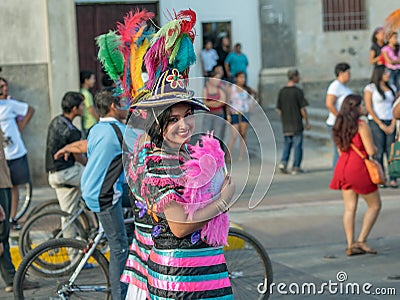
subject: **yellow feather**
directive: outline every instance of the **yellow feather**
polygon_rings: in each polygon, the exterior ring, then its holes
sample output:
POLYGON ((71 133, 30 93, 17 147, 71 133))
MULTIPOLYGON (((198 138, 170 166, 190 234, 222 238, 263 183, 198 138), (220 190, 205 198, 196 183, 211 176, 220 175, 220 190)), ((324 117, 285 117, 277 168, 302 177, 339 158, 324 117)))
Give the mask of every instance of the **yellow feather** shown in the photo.
POLYGON ((132 88, 131 91, 132 97, 135 97, 138 93, 139 89, 143 87, 144 84, 141 76, 142 72, 143 59, 149 46, 150 46, 150 43, 146 38, 138 49, 136 46, 136 44, 132 43, 131 46, 132 49, 132 44, 135 48, 133 52, 131 48, 131 52, 130 62, 131 72, 132 88))

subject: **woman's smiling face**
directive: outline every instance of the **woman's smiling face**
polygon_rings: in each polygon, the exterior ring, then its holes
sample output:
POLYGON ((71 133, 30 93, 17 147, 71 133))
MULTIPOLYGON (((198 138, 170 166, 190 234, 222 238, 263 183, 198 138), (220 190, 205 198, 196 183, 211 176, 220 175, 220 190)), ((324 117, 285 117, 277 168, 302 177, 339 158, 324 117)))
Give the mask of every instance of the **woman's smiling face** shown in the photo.
POLYGON ((195 124, 193 116, 193 108, 189 105, 185 103, 179 103, 174 105, 171 109, 171 114, 168 120, 168 123, 164 131, 163 136, 164 140, 170 148, 181 148, 185 144, 189 142, 191 137, 193 133, 195 124))

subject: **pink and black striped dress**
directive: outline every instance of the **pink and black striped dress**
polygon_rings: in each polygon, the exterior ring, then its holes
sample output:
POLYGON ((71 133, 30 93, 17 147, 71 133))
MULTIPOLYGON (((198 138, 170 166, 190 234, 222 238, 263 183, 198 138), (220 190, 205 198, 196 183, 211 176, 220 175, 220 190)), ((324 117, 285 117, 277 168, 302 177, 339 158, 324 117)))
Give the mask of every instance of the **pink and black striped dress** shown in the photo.
POLYGON ((201 238, 200 230, 182 238, 178 238, 173 235, 163 214, 163 208, 172 201, 181 202, 184 189, 184 178, 182 168, 184 158, 159 152, 155 152, 147 157, 147 168, 146 175, 143 180, 142 191, 142 196, 147 196, 152 206, 157 212, 158 221, 154 224, 152 234, 154 245, 150 252, 148 262, 148 290, 150 299, 233 299, 232 290, 222 247, 213 247, 205 243, 201 238))

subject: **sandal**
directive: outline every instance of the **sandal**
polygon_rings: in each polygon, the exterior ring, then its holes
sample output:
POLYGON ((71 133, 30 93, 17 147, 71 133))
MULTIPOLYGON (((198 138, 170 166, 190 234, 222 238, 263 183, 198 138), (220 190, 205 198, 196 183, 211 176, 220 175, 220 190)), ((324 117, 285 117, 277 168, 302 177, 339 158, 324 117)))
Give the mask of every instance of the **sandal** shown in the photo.
POLYGON ((390 183, 390 187, 394 189, 397 189, 398 187, 397 183, 395 181, 391 181, 390 183))
POLYGON ((374 249, 369 247, 366 242, 361 242, 359 241, 354 244, 354 247, 358 247, 358 248, 366 253, 371 254, 377 254, 377 251, 374 249))
POLYGON ((353 244, 353 246, 349 248, 346 249, 346 255, 349 256, 360 255, 365 254, 365 251, 358 247, 353 244))

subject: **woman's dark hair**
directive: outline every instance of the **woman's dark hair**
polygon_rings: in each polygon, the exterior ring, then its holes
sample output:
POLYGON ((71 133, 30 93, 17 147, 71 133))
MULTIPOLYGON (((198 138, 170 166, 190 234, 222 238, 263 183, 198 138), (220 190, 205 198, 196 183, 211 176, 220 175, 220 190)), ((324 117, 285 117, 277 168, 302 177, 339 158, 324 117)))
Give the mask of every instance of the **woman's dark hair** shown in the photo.
POLYGON ((84 101, 84 95, 78 92, 68 92, 63 96, 62 100, 61 105, 63 113, 70 113, 74 107, 79 107, 82 102, 84 101))
POLYGON ((108 114, 110 110, 111 104, 116 103, 114 104, 119 105, 119 97, 114 95, 113 90, 113 88, 104 88, 95 95, 94 102, 96 108, 99 113, 100 116, 103 117, 108 114))
MULTIPOLYGON (((154 108, 150 108, 147 113, 148 118, 147 127, 147 132, 150 137, 151 141, 156 147, 161 148, 164 140, 164 134, 169 122, 173 106, 154 108), (157 120, 154 119, 157 118, 157 120)), ((193 106, 190 107, 194 110, 193 106)))
POLYGON ((346 97, 343 102, 340 110, 337 116, 336 121, 332 129, 333 133, 333 138, 335 143, 341 151, 347 151, 351 144, 352 139, 358 130, 358 122, 360 115, 360 111, 359 107, 362 101, 362 97, 358 95, 352 94, 346 97))
POLYGON ((374 31, 371 38, 372 43, 375 43, 376 45, 377 41, 376 35, 379 31, 383 30, 383 27, 376 27, 374 31))
POLYGON ((2 81, 6 83, 7 84, 8 84, 7 80, 5 78, 1 77, 0 76, 0 81, 2 81))
MULTIPOLYGON (((380 86, 380 82, 382 79, 384 72, 385 74, 386 67, 383 65, 378 65, 374 68, 370 83, 376 84, 375 85, 379 93, 383 98, 384 100, 385 98, 386 100, 384 91, 382 90, 380 86)), ((391 91, 394 97, 395 97, 395 93, 387 81, 385 84, 391 91)))
POLYGON ((350 69, 350 65, 347 63, 341 62, 343 63, 338 63, 335 67, 335 74, 337 78, 341 72, 344 72, 350 69))

